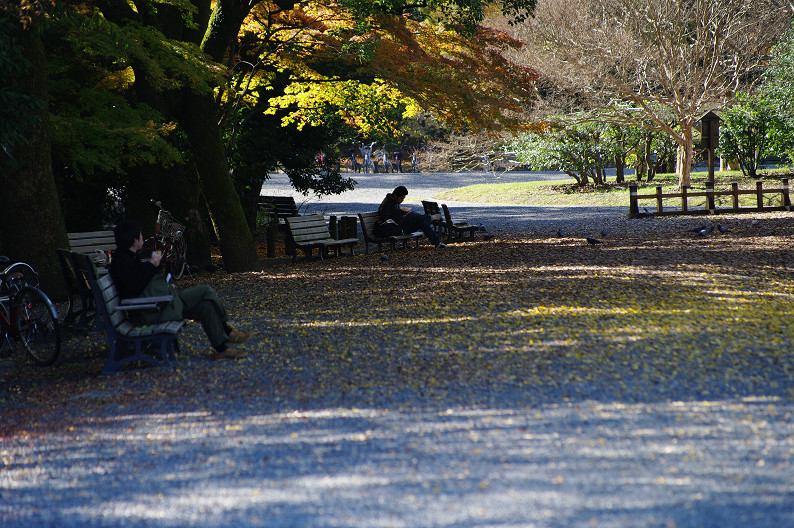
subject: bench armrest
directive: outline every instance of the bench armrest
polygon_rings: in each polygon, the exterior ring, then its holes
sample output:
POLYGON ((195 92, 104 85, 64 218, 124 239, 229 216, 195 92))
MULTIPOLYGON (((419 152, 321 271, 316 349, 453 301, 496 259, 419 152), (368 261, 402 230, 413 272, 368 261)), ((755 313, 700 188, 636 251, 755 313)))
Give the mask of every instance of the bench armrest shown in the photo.
POLYGON ((117 310, 128 310, 143 309, 158 308, 159 305, 168 303, 173 300, 173 295, 167 295, 163 296, 143 297, 123 299, 117 307, 117 310))

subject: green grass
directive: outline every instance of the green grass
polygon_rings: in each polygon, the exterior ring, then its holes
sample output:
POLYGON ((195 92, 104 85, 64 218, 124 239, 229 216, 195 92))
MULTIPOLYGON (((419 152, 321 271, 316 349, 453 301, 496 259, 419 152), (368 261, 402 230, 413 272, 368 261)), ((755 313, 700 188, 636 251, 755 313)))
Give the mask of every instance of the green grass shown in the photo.
MULTIPOLYGON (((612 177, 606 186, 597 187, 592 185, 578 187, 572 178, 550 181, 510 183, 479 184, 462 187, 437 194, 433 198, 438 200, 515 205, 570 207, 577 206, 604 207, 629 206, 629 184, 639 184, 640 194, 650 194, 655 192, 657 186, 661 185, 664 193, 679 193, 677 173, 657 174, 652 182, 638 182, 630 180, 620 184, 615 183, 612 177)), ((717 171, 715 175, 715 190, 729 190, 732 182, 738 182, 740 189, 754 189, 756 180, 744 177, 740 171, 717 171)), ((790 175, 790 169, 781 169, 773 171, 765 171, 761 177, 765 187, 777 187, 781 178, 790 175)), ((692 174, 691 192, 704 191, 707 176, 706 172, 697 172, 692 174)), ((696 198, 690 206, 698 206, 696 198)))

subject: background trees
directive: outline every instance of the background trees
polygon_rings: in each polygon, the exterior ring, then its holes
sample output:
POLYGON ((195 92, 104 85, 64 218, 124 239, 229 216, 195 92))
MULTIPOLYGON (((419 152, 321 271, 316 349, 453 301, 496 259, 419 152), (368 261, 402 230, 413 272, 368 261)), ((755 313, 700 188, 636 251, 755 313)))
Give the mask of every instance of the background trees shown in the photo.
POLYGON ((575 95, 574 101, 589 112, 592 119, 638 126, 667 132, 681 148, 680 185, 688 185, 692 160, 694 125, 703 113, 727 104, 738 90, 749 90, 759 81, 771 48, 791 22, 792 11, 788 2, 781 0, 750 0, 694 1, 661 0, 650 2, 639 0, 540 0, 535 18, 516 28, 516 34, 531 43, 527 62, 558 89, 575 95))

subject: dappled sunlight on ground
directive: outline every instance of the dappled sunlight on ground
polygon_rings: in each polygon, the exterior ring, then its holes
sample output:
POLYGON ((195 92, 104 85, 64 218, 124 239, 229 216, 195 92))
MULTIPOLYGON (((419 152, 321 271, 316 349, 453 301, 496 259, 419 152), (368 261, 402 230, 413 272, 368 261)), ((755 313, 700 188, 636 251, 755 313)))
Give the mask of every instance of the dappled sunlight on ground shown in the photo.
POLYGON ((200 325, 189 322, 181 338, 181 364, 177 371, 146 369, 99 378, 105 346, 100 335, 75 334, 66 341, 63 360, 49 370, 21 366, 2 381, 5 397, 0 439, 3 526, 416 526, 659 527, 747 526, 777 528, 794 524, 794 421, 794 294, 791 214, 762 216, 763 224, 728 217, 733 233, 704 239, 687 230, 705 219, 637 221, 612 230, 599 246, 588 245, 578 233, 559 238, 548 233, 506 236, 435 250, 429 247, 353 257, 268 264, 261 271, 244 274, 202 274, 179 285, 209 281, 218 291, 237 325, 254 333, 245 360, 214 364, 200 325))

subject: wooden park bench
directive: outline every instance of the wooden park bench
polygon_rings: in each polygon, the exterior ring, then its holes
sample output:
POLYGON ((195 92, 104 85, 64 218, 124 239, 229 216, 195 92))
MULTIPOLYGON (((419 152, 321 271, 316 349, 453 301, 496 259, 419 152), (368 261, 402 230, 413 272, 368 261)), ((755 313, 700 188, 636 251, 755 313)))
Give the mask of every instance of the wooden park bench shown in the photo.
POLYGON ((260 196, 258 202, 259 208, 266 211, 275 217, 277 223, 281 228, 286 228, 286 218, 299 216, 297 205, 293 197, 289 196, 260 196))
POLYGON ((95 262, 103 266, 102 261, 108 262, 109 252, 115 248, 115 237, 112 230, 105 230, 101 231, 79 232, 68 233, 68 238, 71 251, 82 254, 89 254, 93 256, 95 262))
POLYGON ((445 233, 445 225, 444 218, 438 203, 433 201, 422 200, 422 203, 425 214, 429 215, 431 224, 438 235, 442 237, 445 233))
POLYGON ((467 239, 474 240, 475 234, 480 228, 477 226, 470 225, 466 222, 453 222, 450 212, 446 204, 441 205, 445 219, 444 224, 444 228, 447 238, 447 242, 451 242, 453 239, 458 240, 462 240, 467 233, 469 238, 467 239))
POLYGON ((311 258, 314 247, 318 249, 320 260, 328 254, 329 250, 333 250, 335 255, 339 256, 342 249, 348 245, 352 256, 354 252, 354 248, 358 243, 358 238, 352 238, 334 239, 331 235, 323 215, 316 214, 303 216, 287 217, 288 234, 289 242, 287 246, 293 257, 293 261, 297 260, 298 248, 306 253, 307 259, 311 258))
POLYGON ((173 296, 145 297, 120 300, 112 277, 108 274, 91 282, 97 310, 97 321, 99 330, 105 332, 110 348, 109 356, 103 371, 104 374, 116 372, 126 365, 136 362, 141 362, 156 366, 176 366, 176 355, 179 350, 177 339, 179 333, 184 325, 184 321, 167 321, 151 325, 140 325, 133 321, 127 314, 132 311, 146 309, 160 309, 172 300, 173 296))
POLYGON ((91 279, 107 273, 106 266, 109 262, 111 250, 115 249, 115 237, 113 231, 109 230, 68 233, 69 249, 58 249, 57 254, 68 297, 68 309, 64 319, 64 324, 75 324, 79 328, 87 329, 91 327, 96 312, 93 293, 91 287, 91 279))
POLYGON ((374 231, 375 225, 380 218, 377 212, 370 213, 359 213, 358 216, 360 220, 365 246, 365 253, 369 252, 369 245, 372 244, 376 245, 379 252, 384 244, 388 244, 390 249, 393 250, 401 243, 403 248, 407 248, 410 241, 415 241, 418 248, 419 242, 425 235, 421 232, 416 232, 397 236, 381 237, 375 236, 374 231))
POLYGON ((61 269, 68 298, 68 308, 63 320, 63 324, 70 325, 75 324, 77 328, 88 329, 92 326, 96 311, 93 292, 91 286, 91 278, 96 279, 97 273, 91 255, 78 253, 65 249, 57 249, 57 255, 61 269))

